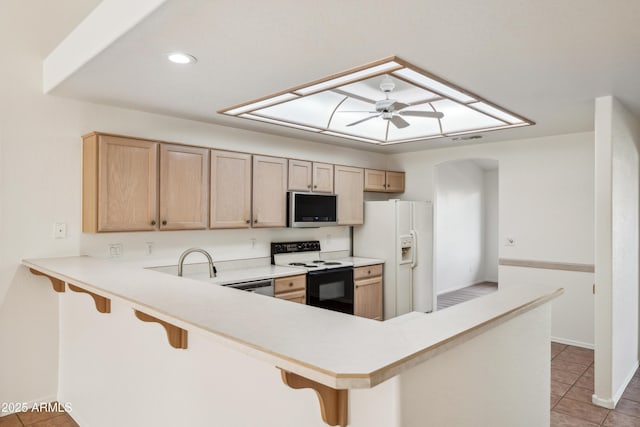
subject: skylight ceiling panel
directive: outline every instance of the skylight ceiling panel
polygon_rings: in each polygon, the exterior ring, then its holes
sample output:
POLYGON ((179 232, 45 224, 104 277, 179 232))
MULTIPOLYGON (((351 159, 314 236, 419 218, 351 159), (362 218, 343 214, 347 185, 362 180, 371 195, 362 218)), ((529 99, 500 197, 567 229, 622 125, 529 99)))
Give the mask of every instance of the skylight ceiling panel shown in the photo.
POLYGON ((469 130, 503 126, 505 123, 483 114, 461 104, 448 100, 434 101, 432 104, 436 110, 445 114, 441 120, 443 133, 448 133, 469 130))
POLYGON ((344 96, 331 92, 322 92, 310 96, 298 98, 284 103, 262 109, 255 112, 255 114, 279 120, 325 129, 336 106, 344 100, 344 96))
POLYGON ((476 99, 468 95, 434 79, 426 76, 408 68, 404 68, 393 73, 430 90, 460 102, 465 103, 476 101, 476 99))

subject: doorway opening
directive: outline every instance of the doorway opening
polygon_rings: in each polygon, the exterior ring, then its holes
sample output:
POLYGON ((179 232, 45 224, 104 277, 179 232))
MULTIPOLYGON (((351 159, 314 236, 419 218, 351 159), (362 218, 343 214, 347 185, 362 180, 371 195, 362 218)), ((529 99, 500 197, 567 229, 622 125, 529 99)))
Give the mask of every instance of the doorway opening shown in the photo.
POLYGON ((434 305, 441 309, 498 290, 498 239, 499 165, 496 159, 465 159, 441 163, 435 167, 434 226, 434 305))

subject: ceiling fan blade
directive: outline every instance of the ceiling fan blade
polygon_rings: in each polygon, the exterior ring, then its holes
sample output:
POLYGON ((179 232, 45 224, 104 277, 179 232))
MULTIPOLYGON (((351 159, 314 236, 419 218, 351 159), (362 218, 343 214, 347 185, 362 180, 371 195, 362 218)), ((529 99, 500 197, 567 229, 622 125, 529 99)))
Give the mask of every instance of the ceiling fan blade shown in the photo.
POLYGON ((402 111, 398 112, 400 114, 406 116, 424 117, 431 118, 435 118, 440 119, 444 117, 444 114, 441 112, 418 111, 416 111, 418 110, 410 110, 406 111, 402 111))
POLYGON ((403 103, 396 101, 393 105, 393 107, 394 111, 398 111, 405 108, 409 106, 408 104, 403 103))
POLYGON ((409 126, 409 123, 406 121, 401 117, 397 115, 394 115, 389 119, 397 128, 401 129, 409 126))
POLYGON ((349 124, 348 123, 347 127, 353 126, 361 123, 372 119, 378 117, 379 117, 383 114, 378 114, 378 115, 367 117, 365 118, 349 124))

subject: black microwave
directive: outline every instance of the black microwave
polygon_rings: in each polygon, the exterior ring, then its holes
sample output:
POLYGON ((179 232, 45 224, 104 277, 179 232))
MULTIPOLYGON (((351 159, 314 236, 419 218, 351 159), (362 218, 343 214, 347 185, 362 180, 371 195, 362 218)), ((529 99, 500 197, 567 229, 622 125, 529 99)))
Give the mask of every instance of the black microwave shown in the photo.
POLYGON ((337 225, 337 195, 333 194, 327 194, 300 192, 288 192, 287 196, 288 210, 288 226, 296 228, 308 228, 337 225))

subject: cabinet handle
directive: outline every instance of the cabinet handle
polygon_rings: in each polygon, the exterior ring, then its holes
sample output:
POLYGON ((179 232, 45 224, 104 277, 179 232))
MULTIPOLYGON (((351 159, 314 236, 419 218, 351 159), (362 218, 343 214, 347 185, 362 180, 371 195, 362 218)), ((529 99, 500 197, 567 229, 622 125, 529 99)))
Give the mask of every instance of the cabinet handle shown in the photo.
POLYGON ((254 219, 254 223, 256 223, 257 225, 258 221, 257 219, 258 218, 254 219))
POLYGON ((163 220, 162 223, 162 225, 167 225, 167 221, 165 220, 163 220))
POLYGON ((311 187, 311 185, 307 185, 307 188, 310 189, 311 187))
POLYGON ((371 274, 371 270, 368 270, 367 274, 370 275, 371 274))
POLYGON ((317 185, 314 185, 314 188, 317 188, 317 185))
POLYGON ((156 221, 154 220, 152 220, 150 224, 153 226, 157 225, 156 224, 156 221))
POLYGON ((293 282, 290 282, 289 285, 289 287, 293 286, 293 282))
POLYGON ((359 288, 360 285, 355 285, 356 290, 358 288, 359 288))
POLYGON ((248 218, 246 221, 246 224, 249 224, 250 222, 250 221, 248 218))

